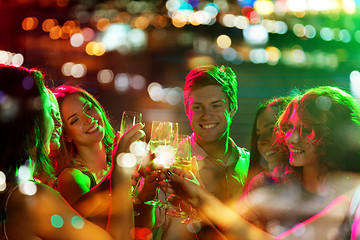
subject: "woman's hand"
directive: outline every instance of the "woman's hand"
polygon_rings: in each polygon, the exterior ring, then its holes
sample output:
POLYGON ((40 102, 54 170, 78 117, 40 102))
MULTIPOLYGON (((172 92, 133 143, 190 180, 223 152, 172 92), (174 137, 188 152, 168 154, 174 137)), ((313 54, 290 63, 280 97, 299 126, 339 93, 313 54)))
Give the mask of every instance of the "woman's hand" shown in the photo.
MULTIPOLYGON (((118 131, 116 135, 113 142, 112 159, 112 164, 111 171, 109 172, 113 173, 117 166, 116 161, 117 157, 122 153, 126 153, 130 152, 130 145, 134 142, 145 136, 145 132, 142 130, 145 124, 139 123, 132 127, 126 132, 125 132, 121 137, 119 132, 118 131)), ((120 171, 126 174, 124 175, 131 177, 132 173, 128 171, 120 171)), ((117 168, 120 169, 122 168, 117 168)))
POLYGON ((116 135, 113 144, 113 150, 112 154, 113 158, 120 154, 120 153, 124 153, 129 152, 130 146, 132 143, 136 141, 145 136, 145 132, 141 129, 143 129, 145 125, 141 123, 139 123, 133 126, 121 136, 120 135, 118 131, 116 135))
POLYGON ((178 196, 193 206, 193 207, 198 208, 200 205, 201 199, 200 201, 201 194, 206 190, 201 187, 199 182, 191 171, 189 171, 172 167, 167 173, 167 178, 172 181, 166 182, 162 182, 160 185, 163 191, 170 194, 174 194, 178 196))

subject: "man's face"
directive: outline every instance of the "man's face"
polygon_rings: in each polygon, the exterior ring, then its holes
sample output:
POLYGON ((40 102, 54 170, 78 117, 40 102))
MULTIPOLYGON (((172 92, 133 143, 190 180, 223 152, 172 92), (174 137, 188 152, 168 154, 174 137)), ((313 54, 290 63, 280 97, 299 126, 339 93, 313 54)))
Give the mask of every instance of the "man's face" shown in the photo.
POLYGON ((229 106, 229 101, 227 95, 222 90, 220 86, 214 85, 209 85, 192 91, 188 100, 188 106, 186 106, 186 113, 195 136, 198 143, 209 143, 217 141, 227 136, 230 126, 232 117, 235 112, 235 108, 230 111, 229 106))

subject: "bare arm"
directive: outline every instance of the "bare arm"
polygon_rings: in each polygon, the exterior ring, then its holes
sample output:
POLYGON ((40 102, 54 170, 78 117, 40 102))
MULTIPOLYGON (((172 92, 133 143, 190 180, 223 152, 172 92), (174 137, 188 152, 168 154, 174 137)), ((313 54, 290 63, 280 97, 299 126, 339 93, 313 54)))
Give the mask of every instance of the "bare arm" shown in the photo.
POLYGON ((146 134, 141 129, 145 126, 142 124, 136 124, 120 137, 120 133, 115 136, 112 158, 111 182, 110 194, 112 195, 110 205, 109 219, 108 221, 107 230, 112 233, 113 236, 121 236, 121 239, 130 239, 130 230, 134 227, 133 206, 131 199, 131 174, 132 170, 120 166, 115 162, 120 153, 129 152, 130 144, 138 140, 146 134))
POLYGON ((10 195, 6 212, 8 219, 5 225, 7 236, 11 239, 19 239, 23 240, 32 239, 67 239, 71 240, 94 239, 112 239, 110 235, 103 229, 90 222, 83 218, 67 204, 60 194, 49 187, 45 185, 32 183, 36 188, 36 193, 33 195, 26 195, 22 193, 17 189, 10 195))
POLYGON ((184 174, 177 169, 173 168, 171 170, 178 174, 172 174, 167 177, 171 180, 171 182, 162 184, 163 190, 170 193, 175 193, 183 198, 183 199, 202 212, 208 220, 212 222, 225 236, 231 239, 247 239, 251 240, 260 239, 266 240, 267 239, 274 239, 274 237, 254 226, 241 217, 235 212, 224 204, 218 199, 207 192, 204 188, 200 187, 195 178, 193 177, 189 179, 189 175, 184 174))
MULTIPOLYGON (((348 193, 338 197, 331 202, 327 207, 317 214, 303 222, 297 225, 283 233, 277 236, 276 239, 288 240, 295 239, 299 239, 299 233, 302 239, 316 239, 333 240, 341 238, 341 234, 342 225, 348 216, 347 213, 348 212, 351 198, 348 193)), ((354 222, 354 227, 356 224, 354 222)))

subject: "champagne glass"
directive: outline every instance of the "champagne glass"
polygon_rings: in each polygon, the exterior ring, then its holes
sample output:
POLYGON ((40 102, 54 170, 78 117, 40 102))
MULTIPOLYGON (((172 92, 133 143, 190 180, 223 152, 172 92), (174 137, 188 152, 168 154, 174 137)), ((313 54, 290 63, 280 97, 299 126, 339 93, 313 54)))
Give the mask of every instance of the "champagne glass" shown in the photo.
MULTIPOLYGON (((142 119, 142 114, 138 112, 130 111, 124 111, 122 115, 121 123, 120 128, 120 134, 121 136, 133 126, 139 123, 141 123, 142 119)), ((145 141, 141 140, 140 141, 133 143, 131 147, 130 145, 130 150, 136 157, 136 161, 135 166, 138 164, 145 153, 145 141), (135 148, 135 151, 131 149, 135 148)), ((132 188, 132 199, 134 203, 137 194, 137 190, 140 182, 140 179, 136 179, 136 184, 132 188)), ((134 210, 134 215, 137 216, 141 214, 135 211, 134 210)), ((140 166, 140 164, 139 163, 137 171, 139 170, 140 166)))
MULTIPOLYGON (((172 166, 177 168, 191 171, 192 169, 191 154, 191 149, 190 136, 182 134, 180 135, 179 136, 179 142, 176 155, 175 160, 172 166)), ((187 215, 187 213, 182 210, 179 202, 178 206, 172 206, 170 210, 166 212, 168 215, 174 217, 183 217, 187 215)))
POLYGON ((142 119, 142 114, 138 112, 130 111, 123 111, 121 123, 120 128, 120 134, 122 135, 133 126, 138 123, 141 123, 142 119))
MULTIPOLYGON (((157 166, 166 169, 170 168, 175 159, 175 155, 177 150, 178 136, 178 123, 174 122, 153 121, 152 124, 151 135, 150 140, 148 146, 150 151, 155 154, 155 158, 153 161, 157 166)), ((150 201, 145 202, 145 204, 152 205, 160 208, 165 205, 158 197, 159 192, 160 188, 157 188, 156 193, 155 199, 150 201)))

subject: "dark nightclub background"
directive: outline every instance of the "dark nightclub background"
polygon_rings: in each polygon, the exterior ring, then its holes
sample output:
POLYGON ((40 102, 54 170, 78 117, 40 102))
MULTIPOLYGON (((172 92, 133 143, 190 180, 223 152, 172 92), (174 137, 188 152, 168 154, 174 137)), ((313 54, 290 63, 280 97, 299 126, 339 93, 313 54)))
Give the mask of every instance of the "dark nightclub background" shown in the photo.
POLYGON ((238 76, 238 92, 239 110, 232 122, 231 137, 241 146, 249 147, 250 131, 257 105, 265 99, 287 95, 305 88, 320 85, 335 85, 348 90, 358 97, 360 78, 359 68, 360 36, 360 0, 215 0, 211 1, 189 0, 158 0, 142 1, 120 0, 105 1, 95 0, 0 0, 0 62, 42 69, 51 80, 50 87, 69 82, 77 83, 96 96, 111 116, 115 128, 119 127, 122 111, 131 110, 142 112, 148 136, 152 120, 178 121, 182 133, 191 133, 182 105, 182 89, 185 77, 189 70, 199 65, 212 64, 230 66, 238 76))

